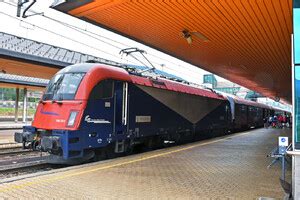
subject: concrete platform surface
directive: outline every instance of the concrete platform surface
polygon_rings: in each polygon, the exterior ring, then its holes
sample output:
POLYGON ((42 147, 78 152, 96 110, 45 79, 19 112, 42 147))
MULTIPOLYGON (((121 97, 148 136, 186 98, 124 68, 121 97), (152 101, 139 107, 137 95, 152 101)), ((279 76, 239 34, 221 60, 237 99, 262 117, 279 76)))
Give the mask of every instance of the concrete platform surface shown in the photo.
POLYGON ((26 199, 30 198, 43 199, 255 199, 262 197, 282 198, 284 194, 279 182, 280 172, 280 165, 276 164, 272 168, 266 169, 271 160, 265 156, 277 145, 277 136, 290 134, 292 130, 266 129, 255 130, 228 136, 165 149, 89 164, 73 167, 66 169, 37 174, 33 177, 20 177, 15 180, 0 184, 0 199, 26 199))

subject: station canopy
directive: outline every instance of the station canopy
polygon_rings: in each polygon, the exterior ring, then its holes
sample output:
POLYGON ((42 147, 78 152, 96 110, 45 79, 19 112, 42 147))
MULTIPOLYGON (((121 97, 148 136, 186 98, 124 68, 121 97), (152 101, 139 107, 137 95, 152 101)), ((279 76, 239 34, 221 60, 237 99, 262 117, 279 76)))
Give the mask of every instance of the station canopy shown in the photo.
POLYGON ((152 1, 122 0, 67 0, 52 6, 56 9, 128 37, 190 63, 271 98, 279 98, 291 103, 291 44, 292 22, 292 0, 219 0, 199 0, 181 1, 169 0, 165 1, 161 0, 152 1))
MULTIPOLYGON (((3 73, 13 74, 23 76, 47 79, 49 79, 60 69, 72 64, 81 63, 85 62, 89 60, 96 60, 100 62, 104 62, 110 64, 115 64, 115 62, 109 60, 78 52, 67 49, 36 41, 20 37, 6 33, 0 32, 0 74, 3 73)), ((16 84, 21 84, 16 78, 16 84)), ((0 82, 4 78, 0 75, 0 82)))

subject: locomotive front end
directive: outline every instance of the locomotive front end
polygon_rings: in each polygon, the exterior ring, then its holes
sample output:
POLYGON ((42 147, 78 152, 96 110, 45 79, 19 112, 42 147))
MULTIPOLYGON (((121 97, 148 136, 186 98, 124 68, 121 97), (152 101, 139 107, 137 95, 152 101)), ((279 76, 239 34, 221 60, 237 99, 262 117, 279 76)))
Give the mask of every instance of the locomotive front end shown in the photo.
POLYGON ((66 140, 72 141, 72 136, 72 132, 76 132, 80 124, 80 120, 84 110, 85 105, 85 101, 76 99, 75 97, 79 87, 85 75, 85 72, 69 72, 66 70, 62 70, 51 79, 43 96, 37 108, 32 126, 26 126, 23 128, 23 132, 15 132, 15 141, 19 143, 23 143, 23 148, 31 149, 41 151, 49 152, 53 157, 55 156, 64 158, 68 158, 70 152, 66 149, 69 142, 66 140))
POLYGON ((41 100, 37 108, 32 126, 25 126, 22 132, 15 133, 15 141, 19 143, 23 143, 23 147, 26 148, 51 153, 48 162, 64 164, 76 164, 90 159, 94 157, 96 149, 98 150, 107 146, 112 142, 113 131, 117 131, 121 128, 118 125, 118 118, 113 116, 118 115, 119 101, 119 97, 122 97, 122 93, 115 91, 118 88, 122 88, 123 83, 118 83, 113 79, 129 80, 128 75, 125 70, 97 64, 78 64, 67 67, 60 71, 51 79, 41 100))

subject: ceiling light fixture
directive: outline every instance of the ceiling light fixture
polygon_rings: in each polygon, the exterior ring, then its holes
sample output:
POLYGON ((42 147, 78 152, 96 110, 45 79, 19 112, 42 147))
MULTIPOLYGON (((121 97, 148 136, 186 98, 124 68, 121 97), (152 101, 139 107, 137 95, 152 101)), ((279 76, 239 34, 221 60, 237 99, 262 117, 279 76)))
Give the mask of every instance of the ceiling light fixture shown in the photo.
POLYGON ((207 37, 200 33, 196 31, 189 31, 186 29, 185 29, 181 31, 181 36, 187 40, 187 43, 191 45, 193 41, 193 36, 194 36, 200 39, 204 42, 208 42, 210 40, 207 37))

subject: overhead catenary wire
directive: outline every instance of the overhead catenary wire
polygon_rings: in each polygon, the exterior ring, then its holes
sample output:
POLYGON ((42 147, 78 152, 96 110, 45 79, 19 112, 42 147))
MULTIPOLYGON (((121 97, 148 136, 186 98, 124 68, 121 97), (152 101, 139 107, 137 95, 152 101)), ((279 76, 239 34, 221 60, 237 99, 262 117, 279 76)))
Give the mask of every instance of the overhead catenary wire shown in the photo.
MULTIPOLYGON (((66 26, 70 28, 95 39, 105 43, 116 48, 121 50, 122 49, 129 47, 132 47, 126 44, 112 39, 104 36, 87 30, 88 29, 84 29, 75 26, 58 20, 45 15, 44 13, 42 16, 48 19, 56 22, 66 26), (119 47, 111 43, 109 43, 103 40, 100 40, 100 39, 93 36, 92 37, 92 35, 103 38, 119 44, 124 46, 123 47, 119 47), (89 34, 87 34, 88 32, 89 34)), ((176 66, 179 66, 178 63, 173 62, 164 58, 158 56, 154 54, 148 53, 147 54, 158 59, 163 60, 176 66)), ((158 65, 160 65, 160 63, 154 62, 158 65)), ((171 69, 173 69, 169 67, 167 67, 165 68, 171 69)), ((177 72, 180 72, 178 71, 174 70, 177 72)))
MULTIPOLYGON (((86 29, 81 28, 53 18, 45 15, 46 14, 37 15, 37 16, 41 16, 60 24, 67 27, 79 32, 92 38, 100 41, 104 43, 114 47, 120 50, 121 49, 125 48, 123 47, 119 47, 110 43, 95 37, 96 36, 99 37, 103 38, 126 47, 130 47, 130 46, 126 44, 112 39, 96 33, 89 31, 86 29), (91 36, 90 34, 95 35, 95 36, 91 36)), ((181 66, 179 64, 166 59, 150 53, 147 54, 161 60, 167 61, 167 62, 179 67, 181 66)), ((182 74, 182 73, 187 75, 187 76, 191 77, 191 73, 186 73, 182 71, 174 70, 176 69, 166 66, 164 67, 175 72, 182 74)), ((18 7, 14 4, 6 2, 3 2, 11 6, 18 7)), ((29 11, 36 14, 39 12, 35 11, 31 8, 29 11)), ((161 64, 162 63, 152 62, 160 66, 161 64)), ((192 74, 192 77, 199 79, 199 77, 197 76, 193 76, 192 74)))
MULTIPOLYGON (((87 30, 61 21, 45 15, 46 14, 41 14, 43 15, 38 15, 36 16, 41 16, 49 20, 51 20, 62 25, 74 30, 80 33, 88 36, 94 39, 104 43, 120 50, 124 48, 125 45, 125 47, 129 47, 130 46, 126 44, 112 39, 96 33, 87 30), (123 47, 120 47, 106 41, 102 40, 96 37, 100 37, 118 44, 122 45, 123 47)), ((56 35, 83 45, 96 50, 104 53, 117 58, 119 59, 120 58, 115 55, 107 52, 95 47, 81 42, 74 39, 52 31, 39 26, 20 19, 2 12, 1 13, 6 15, 17 20, 24 22, 33 26, 49 32, 56 35)), ((185 74, 190 77, 192 76, 193 77, 198 79, 200 78, 192 73, 187 73, 184 71, 179 71, 167 66, 163 67, 175 72, 182 74, 185 74)), ((179 64, 166 59, 150 53, 147 54, 161 60, 168 61, 166 62, 171 63, 177 66, 181 66, 179 64)), ((16 7, 16 5, 6 2, 2 2, 7 4, 16 7)), ((31 8, 29 11, 34 13, 38 13, 39 12, 33 11, 31 8)), ((152 62, 160 66, 161 64, 162 63, 152 62)))
MULTIPOLYGON (((59 34, 55 32, 39 26, 25 21, 10 15, 6 13, 0 11, 0 14, 2 14, 6 16, 14 19, 23 22, 32 26, 40 29, 51 33, 59 36, 72 41, 88 47, 102 52, 117 58, 120 58, 116 56, 116 55, 108 53, 93 46, 89 45, 86 44, 78 41, 69 37, 59 34)), ((172 68, 164 66, 167 68, 172 71, 182 74, 182 72, 180 72, 172 68)), ((191 76, 191 74, 189 74, 185 73, 189 76, 191 76)), ((136 59, 136 60, 140 62, 140 60, 136 59)), ((158 65, 160 64, 155 62, 153 63, 156 63, 158 65)), ((139 64, 137 63, 133 63, 137 65, 139 64)), ((146 63, 145 66, 147 66, 146 63)), ((199 78, 198 76, 197 78, 199 78)), ((196 79, 196 76, 195 77, 196 79)))
POLYGON ((47 32, 49 32, 53 34, 69 40, 73 42, 75 42, 82 45, 86 46, 90 48, 101 52, 117 58, 119 58, 116 55, 109 53, 98 48, 94 46, 89 45, 85 43, 79 41, 69 37, 55 32, 45 28, 39 26, 25 21, 17 18, 15 17, 0 11, 0 14, 2 14, 6 16, 20 21, 28 24, 34 27, 36 27, 47 32))

